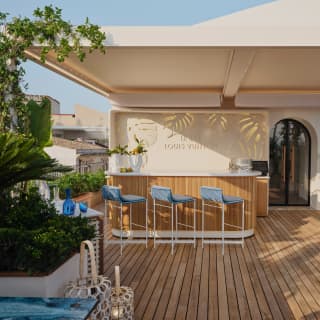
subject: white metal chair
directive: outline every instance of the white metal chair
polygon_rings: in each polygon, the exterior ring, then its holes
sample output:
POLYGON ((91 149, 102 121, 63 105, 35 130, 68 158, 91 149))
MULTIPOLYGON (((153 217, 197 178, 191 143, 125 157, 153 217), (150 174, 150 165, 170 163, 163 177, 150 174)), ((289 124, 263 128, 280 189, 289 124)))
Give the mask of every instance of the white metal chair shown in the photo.
POLYGON ((121 247, 121 256, 122 254, 123 245, 130 243, 145 243, 146 247, 148 243, 148 201, 146 197, 135 195, 122 195, 119 187, 105 185, 102 188, 102 194, 105 201, 105 210, 107 207, 107 202, 111 201, 119 203, 119 206, 113 205, 113 207, 120 209, 120 240, 107 240, 107 243, 119 243, 121 247), (132 219, 132 204, 140 203, 145 201, 145 225, 141 225, 133 222, 132 219), (123 240, 123 206, 129 206, 129 224, 128 239, 123 240), (145 228, 145 240, 139 239, 132 239, 133 232, 132 225, 140 227, 145 228))
POLYGON ((239 197, 229 196, 224 196, 222 190, 223 189, 211 187, 203 186, 199 188, 202 200, 202 248, 204 243, 222 243, 222 253, 224 256, 224 247, 225 243, 232 244, 241 244, 244 248, 244 199, 239 197), (222 220, 221 227, 221 240, 204 239, 204 227, 205 221, 204 208, 205 206, 217 208, 221 209, 222 220), (225 223, 225 205, 239 204, 237 203, 242 203, 242 213, 241 226, 225 223), (241 240, 225 240, 225 225, 241 230, 241 240), (212 201, 215 205, 210 204, 212 201))
POLYGON ((173 255, 174 245, 176 243, 193 243, 195 248, 196 244, 196 201, 193 197, 184 195, 173 195, 170 188, 158 186, 151 186, 151 195, 153 199, 154 229, 154 246, 155 248, 156 242, 161 243, 171 243, 171 252, 173 255), (156 223, 156 206, 163 207, 171 209, 171 240, 167 240, 161 239, 157 240, 156 223), (180 204, 190 203, 188 202, 193 202, 193 226, 179 222, 178 217, 178 213, 177 206, 180 204), (179 224, 188 228, 193 228, 194 235, 192 240, 188 239, 179 239, 178 228, 179 224), (175 210, 175 232, 174 229, 174 208, 175 210), (164 203, 169 203, 169 205, 163 204, 164 203))

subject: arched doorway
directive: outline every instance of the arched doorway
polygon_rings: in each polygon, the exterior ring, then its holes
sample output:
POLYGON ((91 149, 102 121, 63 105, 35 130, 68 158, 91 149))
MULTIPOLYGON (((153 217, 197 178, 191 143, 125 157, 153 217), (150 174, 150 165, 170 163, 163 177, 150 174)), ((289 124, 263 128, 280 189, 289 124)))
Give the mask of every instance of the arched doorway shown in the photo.
POLYGON ((310 195, 309 191, 310 181, 310 166, 311 144, 310 134, 303 124, 293 119, 285 119, 280 121, 271 129, 270 142, 270 182, 269 205, 296 205, 309 206, 310 202, 310 195))

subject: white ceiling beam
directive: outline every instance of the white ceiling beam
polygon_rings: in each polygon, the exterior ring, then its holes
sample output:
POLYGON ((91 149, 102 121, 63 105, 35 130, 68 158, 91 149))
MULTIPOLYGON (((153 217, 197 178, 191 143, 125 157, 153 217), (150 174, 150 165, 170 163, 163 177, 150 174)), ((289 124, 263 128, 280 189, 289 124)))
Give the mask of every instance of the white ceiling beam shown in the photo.
POLYGON ((238 48, 233 50, 230 58, 230 62, 226 74, 223 91, 223 98, 230 98, 235 97, 240 88, 241 82, 244 78, 246 74, 254 59, 255 54, 256 50, 251 48, 238 48))
POLYGON ((25 51, 27 58, 40 65, 49 69, 50 70, 55 72, 87 88, 105 97, 108 97, 110 92, 108 88, 103 88, 100 86, 94 83, 91 79, 87 79, 81 78, 78 72, 71 71, 61 64, 60 65, 56 62, 50 61, 48 58, 43 65, 42 61, 41 63, 40 57, 38 54, 30 50, 25 51))

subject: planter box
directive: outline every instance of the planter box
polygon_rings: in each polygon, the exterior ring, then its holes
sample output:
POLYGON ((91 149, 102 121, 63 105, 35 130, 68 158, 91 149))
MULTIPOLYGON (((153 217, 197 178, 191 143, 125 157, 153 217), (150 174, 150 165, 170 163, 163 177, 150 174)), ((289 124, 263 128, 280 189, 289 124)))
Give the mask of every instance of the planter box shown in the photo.
POLYGON ((70 281, 74 280, 79 277, 79 262, 80 256, 79 254, 75 254, 55 271, 50 274, 42 276, 27 276, 18 272, 6 273, 0 274, 0 296, 13 297, 63 297, 65 285, 70 281))
POLYGON ((87 202, 89 208, 93 208, 95 206, 99 204, 103 201, 102 197, 102 193, 101 191, 98 191, 94 192, 88 192, 73 198, 74 201, 79 202, 87 202))

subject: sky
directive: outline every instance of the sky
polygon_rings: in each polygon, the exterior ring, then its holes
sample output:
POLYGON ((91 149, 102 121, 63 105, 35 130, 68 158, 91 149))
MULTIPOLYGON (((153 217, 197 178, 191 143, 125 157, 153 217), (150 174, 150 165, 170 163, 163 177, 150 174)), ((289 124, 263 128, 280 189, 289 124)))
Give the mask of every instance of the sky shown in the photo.
MULTIPOLYGON (((77 0, 0 0, 0 11, 9 13, 12 16, 26 16, 31 17, 34 9, 40 7, 51 4, 62 9, 62 15, 65 20, 69 21, 74 25, 83 23, 87 16, 93 24, 104 25, 132 26, 165 25, 191 25, 248 8, 270 2, 272 0, 91 0, 89 1, 77 0)), ((106 111, 111 107, 106 98, 79 85, 49 70, 30 61, 24 64, 26 72, 25 79, 28 84, 28 88, 27 93, 32 94, 48 95, 59 101, 60 101, 61 113, 74 113, 74 104, 81 104, 95 109, 101 111, 106 111)))

